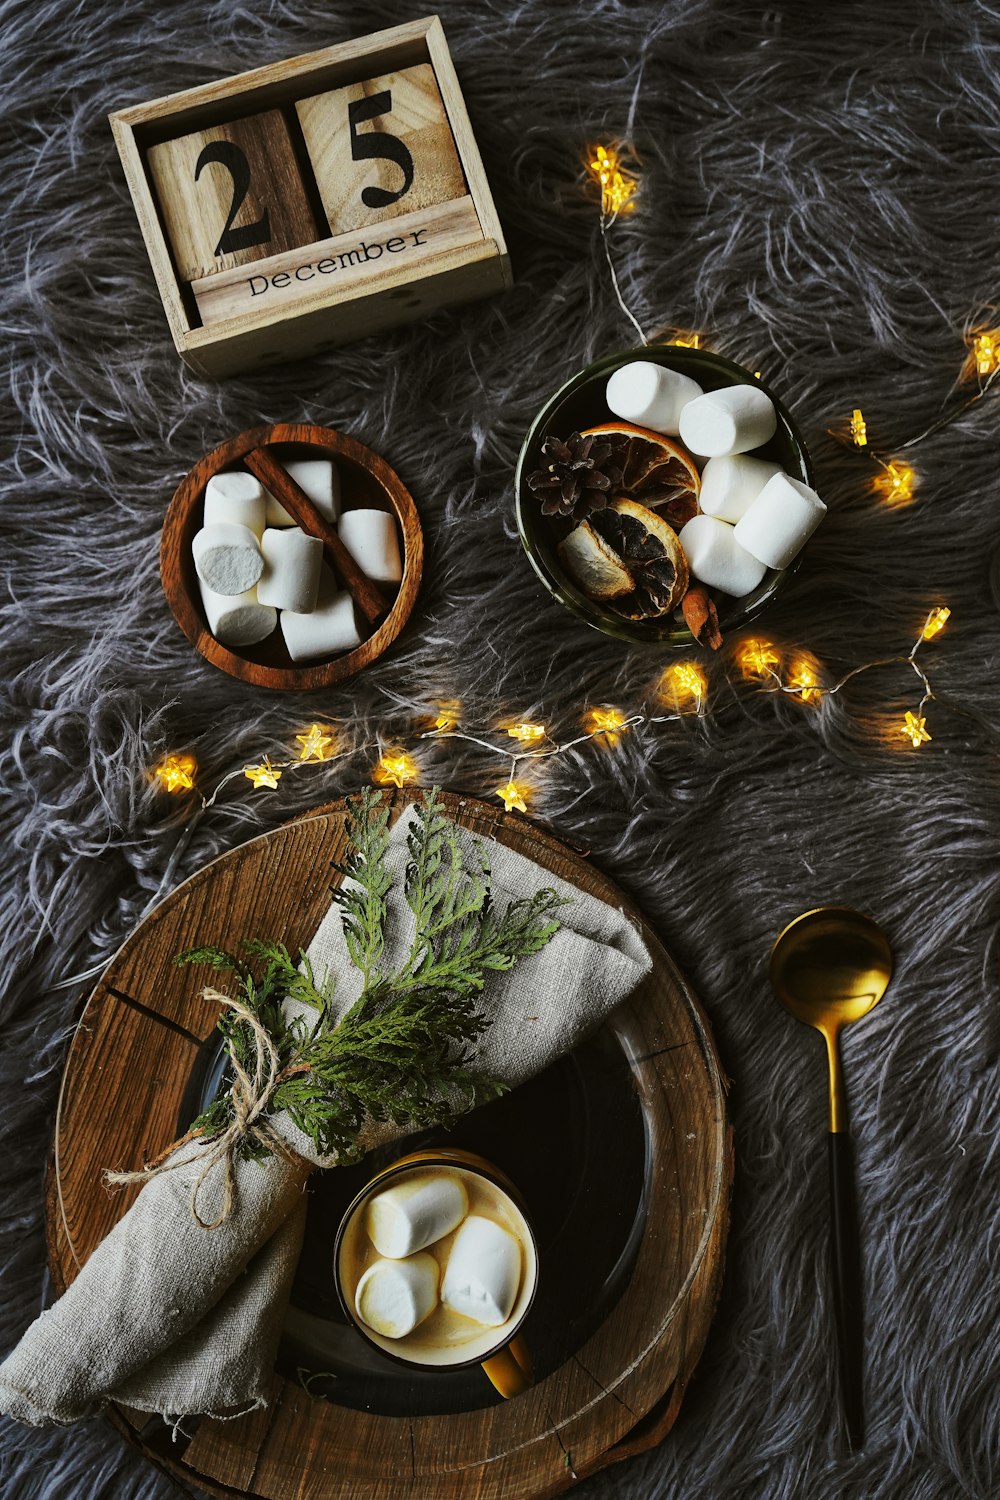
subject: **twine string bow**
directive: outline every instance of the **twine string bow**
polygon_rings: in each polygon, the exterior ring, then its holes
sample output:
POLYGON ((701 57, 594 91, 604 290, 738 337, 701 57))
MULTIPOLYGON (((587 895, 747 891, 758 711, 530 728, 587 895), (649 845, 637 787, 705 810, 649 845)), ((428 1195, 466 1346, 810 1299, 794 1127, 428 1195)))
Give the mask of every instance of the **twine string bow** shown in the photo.
POLYGON ((188 1142, 203 1137, 200 1129, 190 1130, 139 1170, 125 1172, 105 1171, 105 1180, 112 1185, 143 1184, 162 1174, 201 1161, 200 1169, 192 1184, 190 1199, 191 1218, 203 1229, 213 1230, 225 1223, 232 1214, 236 1199, 235 1158, 240 1147, 251 1141, 292 1162, 303 1160, 272 1126, 266 1115, 274 1093, 283 1081, 306 1065, 293 1063, 283 1066, 272 1038, 256 1014, 240 1000, 207 986, 201 996, 222 1006, 248 1027, 254 1040, 255 1055, 252 1075, 245 1069, 230 1047, 228 1051, 234 1077, 230 1090, 233 1119, 224 1131, 210 1138, 203 1155, 177 1155, 188 1142), (198 1207, 199 1192, 218 1163, 223 1166, 223 1191, 221 1207, 215 1219, 203 1219, 198 1207))

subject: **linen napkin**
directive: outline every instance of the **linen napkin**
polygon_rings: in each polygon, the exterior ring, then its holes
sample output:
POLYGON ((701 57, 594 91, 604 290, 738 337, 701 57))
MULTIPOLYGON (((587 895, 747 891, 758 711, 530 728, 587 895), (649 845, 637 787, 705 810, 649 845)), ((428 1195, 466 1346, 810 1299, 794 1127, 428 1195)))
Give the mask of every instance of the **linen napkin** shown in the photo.
MULTIPOLYGON (((304 1183, 314 1167, 334 1167, 336 1157, 323 1157, 285 1114, 271 1122, 295 1154, 235 1161, 235 1208, 216 1229, 204 1229, 191 1217, 190 1194, 209 1143, 187 1142, 172 1157, 182 1165, 152 1177, 61 1298, 34 1322, 0 1368, 0 1411, 34 1425, 68 1424, 92 1414, 108 1400, 176 1419, 188 1414, 234 1415, 263 1405, 300 1250, 305 1218, 304 1183)), ((541 951, 490 977, 481 1004, 493 1021, 479 1042, 475 1066, 515 1087, 578 1043, 633 991, 652 965, 646 946, 630 918, 500 844, 489 844, 493 898, 500 909, 547 887, 571 901, 559 910, 560 929, 541 951)), ((334 1011, 341 1016, 359 996, 362 982, 347 953, 339 906, 332 905, 306 951, 318 982, 335 980, 334 1011)), ((386 925, 386 962, 406 955, 412 943, 415 924, 402 888, 408 859, 406 838, 415 814, 411 807, 395 822, 385 860, 393 881, 386 925)), ((205 1219, 223 1198, 222 1164, 212 1167, 198 1200, 205 1219)), ((406 1132, 390 1125, 371 1126, 361 1134, 366 1148, 406 1132)))

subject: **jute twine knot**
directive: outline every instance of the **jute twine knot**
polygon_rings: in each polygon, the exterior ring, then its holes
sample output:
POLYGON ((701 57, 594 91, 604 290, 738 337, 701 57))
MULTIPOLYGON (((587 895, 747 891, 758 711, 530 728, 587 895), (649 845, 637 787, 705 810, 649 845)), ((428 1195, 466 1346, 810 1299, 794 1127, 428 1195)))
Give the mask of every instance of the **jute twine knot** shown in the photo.
POLYGON ((190 1207, 192 1219, 206 1231, 220 1227, 232 1214, 236 1199, 235 1159, 240 1147, 251 1141, 291 1162, 304 1162, 274 1128, 266 1114, 275 1091, 291 1074, 302 1071, 302 1065, 291 1064, 283 1068, 273 1039, 255 1014, 241 1001, 206 986, 201 995, 230 1011, 250 1029, 256 1047, 253 1072, 249 1074, 230 1049, 229 1056, 235 1076, 229 1093, 234 1117, 226 1129, 210 1140, 201 1156, 174 1157, 187 1142, 203 1137, 200 1129, 190 1130, 139 1170, 127 1172, 105 1171, 105 1180, 112 1185, 142 1184, 199 1160, 202 1164, 191 1188, 190 1207), (210 1173, 220 1162, 223 1167, 223 1198, 219 1214, 212 1220, 203 1219, 198 1208, 198 1196, 210 1173))

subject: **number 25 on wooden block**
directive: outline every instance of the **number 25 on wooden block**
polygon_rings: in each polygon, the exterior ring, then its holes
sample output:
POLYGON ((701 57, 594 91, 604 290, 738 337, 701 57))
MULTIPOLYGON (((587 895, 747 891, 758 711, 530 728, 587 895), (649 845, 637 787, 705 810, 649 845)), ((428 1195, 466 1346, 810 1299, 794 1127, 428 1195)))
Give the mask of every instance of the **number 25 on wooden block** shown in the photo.
POLYGON ((466 192, 464 176, 431 64, 418 65, 298 101, 296 108, 325 212, 334 236, 462 197, 466 192))
POLYGON ((147 157, 180 278, 189 282, 314 242, 319 235, 299 172, 287 125, 279 110, 273 110, 193 133, 152 147, 147 157))

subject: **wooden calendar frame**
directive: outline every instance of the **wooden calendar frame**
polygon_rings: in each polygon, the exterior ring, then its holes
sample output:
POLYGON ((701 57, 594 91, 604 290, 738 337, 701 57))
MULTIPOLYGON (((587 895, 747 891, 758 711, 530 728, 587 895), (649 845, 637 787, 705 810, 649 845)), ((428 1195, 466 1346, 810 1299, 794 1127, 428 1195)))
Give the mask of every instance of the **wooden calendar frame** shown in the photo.
POLYGON ((504 237, 439 17, 433 16, 111 114, 110 122, 175 346, 184 363, 201 376, 219 377, 302 357, 430 314, 437 309, 500 292, 512 283, 504 237), (431 63, 478 224, 466 243, 444 249, 419 263, 381 264, 375 273, 338 286, 334 277, 292 302, 257 309, 213 323, 201 323, 192 291, 177 273, 146 159, 150 146, 236 118, 276 108, 292 108, 298 99, 425 62, 431 63))

